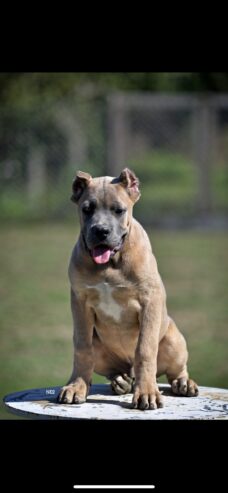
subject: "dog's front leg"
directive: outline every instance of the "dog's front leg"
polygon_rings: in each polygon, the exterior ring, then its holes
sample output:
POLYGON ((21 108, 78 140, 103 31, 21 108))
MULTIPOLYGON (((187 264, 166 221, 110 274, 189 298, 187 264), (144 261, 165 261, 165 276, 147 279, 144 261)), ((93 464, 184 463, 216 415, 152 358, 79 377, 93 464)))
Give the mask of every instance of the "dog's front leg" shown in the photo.
POLYGON ((94 355, 92 342, 94 323, 94 316, 91 308, 87 306, 85 300, 81 299, 71 290, 71 306, 74 324, 74 358, 73 371, 70 379, 67 385, 62 388, 58 398, 59 402, 68 403, 80 403, 85 402, 89 389, 91 383, 94 366, 94 355))
POLYGON ((157 364, 157 359, 159 340, 159 334, 161 325, 162 305, 162 294, 160 288, 158 287, 153 290, 151 297, 143 301, 140 319, 140 330, 138 342, 136 349, 134 366, 135 372, 135 382, 133 399, 132 404, 133 408, 138 408, 142 410, 151 409, 155 409, 163 406, 163 401, 156 382, 157 364))

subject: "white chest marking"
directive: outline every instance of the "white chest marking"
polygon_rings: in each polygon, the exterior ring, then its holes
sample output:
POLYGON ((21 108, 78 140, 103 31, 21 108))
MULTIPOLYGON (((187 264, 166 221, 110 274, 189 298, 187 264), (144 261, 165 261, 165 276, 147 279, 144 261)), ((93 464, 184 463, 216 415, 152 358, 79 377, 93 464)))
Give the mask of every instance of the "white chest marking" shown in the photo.
POLYGON ((104 282, 100 283, 93 286, 88 286, 86 287, 93 288, 99 291, 99 304, 98 306, 100 310, 108 316, 112 318, 117 322, 120 322, 122 312, 122 308, 114 299, 112 293, 115 288, 111 287, 108 283, 104 282))

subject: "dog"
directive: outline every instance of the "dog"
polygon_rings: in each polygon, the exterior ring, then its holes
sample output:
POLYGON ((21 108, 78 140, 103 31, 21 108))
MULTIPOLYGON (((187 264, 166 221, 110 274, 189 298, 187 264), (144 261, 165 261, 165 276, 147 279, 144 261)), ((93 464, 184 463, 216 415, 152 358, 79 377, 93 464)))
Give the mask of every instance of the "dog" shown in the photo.
POLYGON ((73 250, 69 268, 69 277, 71 285, 71 306, 74 324, 74 359, 72 375, 66 386, 61 389, 58 399, 60 403, 85 403, 90 388, 93 371, 111 380, 111 387, 116 394, 133 393, 132 407, 141 410, 161 408, 164 402, 155 378, 165 373, 174 394, 186 396, 198 396, 198 385, 189 378, 187 368, 188 353, 185 340, 174 322, 168 315, 166 305, 166 292, 158 270, 149 239, 141 224, 133 216, 133 207, 140 197, 139 181, 133 171, 125 167, 118 178, 106 177, 93 178, 90 174, 79 171, 74 179, 72 189, 72 200, 78 205, 81 229, 79 238, 73 250))

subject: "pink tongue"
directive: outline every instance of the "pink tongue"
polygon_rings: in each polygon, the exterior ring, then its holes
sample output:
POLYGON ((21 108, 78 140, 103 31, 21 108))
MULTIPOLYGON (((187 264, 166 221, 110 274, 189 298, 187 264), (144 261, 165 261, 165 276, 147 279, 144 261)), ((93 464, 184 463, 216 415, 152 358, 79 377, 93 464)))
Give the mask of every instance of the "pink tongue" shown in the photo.
POLYGON ((110 258, 111 252, 111 250, 106 247, 97 247, 92 250, 92 256, 94 261, 98 264, 103 264, 108 262, 110 258))

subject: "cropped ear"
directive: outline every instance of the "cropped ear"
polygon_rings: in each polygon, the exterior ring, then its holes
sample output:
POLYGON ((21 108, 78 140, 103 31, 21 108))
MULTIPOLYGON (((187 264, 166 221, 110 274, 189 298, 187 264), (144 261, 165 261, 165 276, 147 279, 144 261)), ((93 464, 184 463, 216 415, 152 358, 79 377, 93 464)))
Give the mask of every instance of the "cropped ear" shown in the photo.
POLYGON ((120 175, 118 180, 126 189, 130 197, 134 203, 140 198, 141 194, 139 188, 139 180, 136 176, 135 173, 128 168, 124 168, 126 169, 123 169, 120 175))
POLYGON ((81 196, 83 192, 88 185, 92 179, 91 175, 87 173, 80 171, 78 171, 73 181, 72 188, 73 193, 71 197, 71 199, 72 201, 77 203, 81 196))

